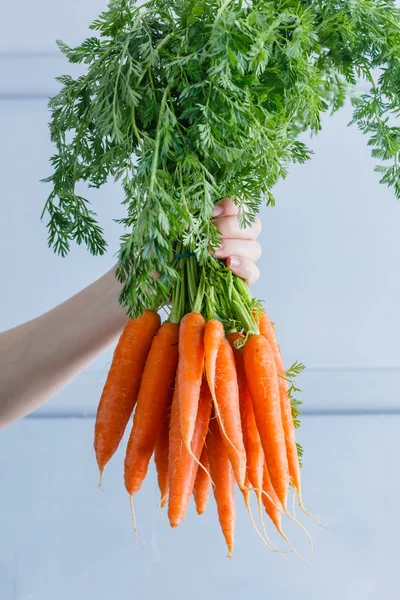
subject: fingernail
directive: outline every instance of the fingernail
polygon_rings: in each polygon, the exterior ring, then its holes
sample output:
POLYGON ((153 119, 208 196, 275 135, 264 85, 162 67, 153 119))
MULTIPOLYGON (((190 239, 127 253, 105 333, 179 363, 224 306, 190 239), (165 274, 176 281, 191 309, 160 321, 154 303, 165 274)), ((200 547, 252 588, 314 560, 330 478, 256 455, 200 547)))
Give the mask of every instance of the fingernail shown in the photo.
POLYGON ((229 262, 229 266, 235 268, 239 267, 240 265, 240 259, 236 257, 230 257, 229 262))
POLYGON ((223 207, 219 205, 215 205, 213 209, 212 210, 212 217, 216 217, 220 216, 223 212, 223 207))

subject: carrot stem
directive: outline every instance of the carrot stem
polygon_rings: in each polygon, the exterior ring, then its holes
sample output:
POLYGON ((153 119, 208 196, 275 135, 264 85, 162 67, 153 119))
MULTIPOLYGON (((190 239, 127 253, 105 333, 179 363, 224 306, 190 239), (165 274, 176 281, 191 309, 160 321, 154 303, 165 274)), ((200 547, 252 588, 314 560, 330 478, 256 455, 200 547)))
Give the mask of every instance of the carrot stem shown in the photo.
POLYGON ((200 278, 196 283, 197 287, 197 294, 194 302, 192 306, 192 312, 196 312, 201 313, 203 304, 205 289, 206 278, 205 277, 205 270, 202 268, 200 278))
POLYGON ((187 278, 187 282, 189 303, 190 307, 195 305, 198 289, 198 271, 197 262, 194 257, 190 257, 186 259, 187 278))
POLYGON ((236 315, 238 320, 242 325, 246 332, 250 334, 259 334, 258 326, 250 310, 248 310, 238 290, 234 286, 232 293, 233 304, 236 310, 236 315))

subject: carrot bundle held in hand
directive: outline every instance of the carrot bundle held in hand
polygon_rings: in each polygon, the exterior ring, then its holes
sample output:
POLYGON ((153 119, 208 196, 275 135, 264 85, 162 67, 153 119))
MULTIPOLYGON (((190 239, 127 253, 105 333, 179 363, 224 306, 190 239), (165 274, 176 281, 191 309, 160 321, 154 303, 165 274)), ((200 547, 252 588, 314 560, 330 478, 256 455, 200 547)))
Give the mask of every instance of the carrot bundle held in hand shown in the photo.
MULTIPOLYGON (((166 499, 165 469, 175 470, 190 457, 193 470, 207 470, 194 446, 201 400, 201 383, 206 376, 223 445, 239 487, 247 498, 253 481, 260 481, 259 453, 255 462, 249 436, 250 404, 240 413, 237 371, 226 336, 235 331, 243 335, 236 347, 243 354, 248 390, 268 473, 270 483, 285 513, 290 483, 303 509, 299 454, 293 429, 297 424, 297 407, 286 384, 282 360, 274 333, 244 281, 234 275, 215 254, 220 242, 218 217, 213 221, 213 209, 222 197, 233 199, 242 230, 254 222, 262 204, 275 205, 272 191, 292 163, 305 163, 312 154, 303 141, 308 133, 319 132, 326 114, 342 109, 360 77, 368 88, 354 99, 352 122, 366 135, 374 157, 378 157, 382 183, 390 186, 400 198, 398 128, 391 118, 399 112, 399 69, 396 61, 400 35, 400 9, 393 0, 325 2, 259 0, 255 2, 149 0, 143 3, 112 0, 91 27, 96 33, 74 49, 59 41, 60 50, 72 64, 80 64, 86 72, 74 77, 68 74, 58 78, 60 91, 50 100, 50 136, 55 147, 50 160, 51 172, 45 181, 50 187, 42 214, 47 220, 49 245, 64 257, 73 243, 84 244, 93 255, 105 254, 107 242, 82 186, 97 189, 113 180, 123 189, 122 233, 116 272, 122 287, 119 300, 131 319, 118 343, 97 413, 94 444, 100 473, 117 449, 135 406, 148 352, 161 321, 152 308, 169 312, 168 321, 180 326, 179 359, 177 374, 179 424, 172 419, 168 451, 174 462, 165 462, 166 435, 161 415, 168 401, 158 386, 151 387, 155 406, 142 398, 129 446, 126 468, 127 488, 132 493, 140 487, 154 443, 162 500, 166 499), (156 415, 152 432, 146 421, 149 414, 156 415), (176 440, 187 450, 179 455, 176 440)), ((273 496, 263 489, 263 501, 273 496)))
MULTIPOLYGON (((213 209, 220 199, 230 196, 236 206, 241 229, 253 223, 262 205, 276 203, 271 191, 292 163, 305 163, 311 156, 303 135, 320 130, 324 113, 341 109, 360 76, 368 89, 354 100, 353 122, 368 136, 373 155, 380 159, 381 182, 392 187, 400 198, 398 130, 391 118, 399 109, 399 70, 395 62, 400 34, 400 10, 393 0, 354 2, 316 2, 261 0, 255 2, 149 0, 144 3, 113 0, 91 26, 96 34, 74 49, 59 41, 59 48, 72 64, 80 63, 87 71, 77 77, 61 76, 59 92, 50 100, 50 135, 55 148, 50 161, 52 171, 45 181, 51 186, 42 215, 48 218, 49 244, 64 257, 73 242, 83 243, 94 256, 104 254, 107 244, 90 202, 79 193, 84 184, 97 189, 113 180, 123 188, 122 234, 116 272, 122 286, 119 301, 131 319, 120 338, 98 408, 94 443, 100 474, 117 449, 134 410, 147 357, 161 320, 151 308, 168 312, 167 322, 180 326, 176 393, 169 418, 170 372, 174 371, 169 357, 154 365, 154 386, 145 374, 126 459, 126 482, 129 493, 137 492, 146 473, 150 454, 154 449, 162 503, 166 502, 168 484, 176 491, 168 498, 174 526, 183 518, 198 470, 210 475, 201 459, 203 432, 197 434, 203 401, 202 382, 207 380, 222 444, 242 495, 260 494, 260 447, 255 453, 256 427, 265 459, 262 499, 276 527, 280 530, 280 509, 286 513, 290 483, 303 508, 299 455, 301 449, 296 443, 297 408, 286 383, 282 359, 271 324, 243 281, 213 255, 220 244, 219 220, 213 221, 213 209), (234 342, 245 364, 245 378, 251 401, 240 389, 242 385, 227 337, 235 331, 241 336, 234 342), (240 411, 240 397, 248 404, 240 411)), ((226 477, 218 478, 218 504, 231 485, 224 489, 226 477)), ((219 471, 220 456, 210 458, 210 470, 219 471)))
MULTIPOLYGON (((125 387, 112 397, 113 403, 107 423, 103 418, 103 436, 115 440, 116 421, 120 426, 118 440, 122 437, 129 416, 134 410, 132 426, 125 455, 125 487, 131 498, 131 506, 136 530, 136 522, 132 497, 139 491, 146 476, 150 459, 154 455, 162 509, 168 502, 168 517, 171 527, 175 528, 185 519, 192 496, 199 516, 206 511, 211 489, 215 498, 220 524, 228 549, 228 556, 232 557, 236 514, 235 484, 240 491, 252 525, 258 534, 271 549, 277 550, 267 537, 262 507, 281 536, 293 548, 283 532, 281 518, 282 509, 293 520, 287 509, 290 473, 288 464, 284 406, 291 405, 287 388, 279 384, 277 346, 269 342, 272 329, 267 330, 268 321, 263 318, 244 281, 229 275, 229 285, 217 276, 211 289, 204 285, 204 276, 190 263, 183 260, 178 268, 179 278, 173 298, 169 320, 160 326, 159 316, 149 310, 136 321, 130 321, 120 338, 99 407, 99 414, 103 415, 105 399, 110 402, 110 382, 117 366, 131 386, 130 402, 123 425, 116 418, 126 404, 125 387), (255 523, 250 506, 250 497, 253 492, 256 496, 264 536, 255 523), (118 362, 121 356, 139 356, 134 366, 129 360, 118 362), (234 302, 234 319, 229 320, 229 297, 234 302), (137 344, 140 336, 145 351, 139 354, 137 344), (199 276, 200 282, 198 288, 194 285, 199 276), (210 320, 209 314, 220 316, 210 320), (226 297, 221 304, 217 299, 226 297)), ((96 448, 99 443, 98 428, 96 424, 96 448)), ((294 444, 297 452, 292 418, 294 444)))

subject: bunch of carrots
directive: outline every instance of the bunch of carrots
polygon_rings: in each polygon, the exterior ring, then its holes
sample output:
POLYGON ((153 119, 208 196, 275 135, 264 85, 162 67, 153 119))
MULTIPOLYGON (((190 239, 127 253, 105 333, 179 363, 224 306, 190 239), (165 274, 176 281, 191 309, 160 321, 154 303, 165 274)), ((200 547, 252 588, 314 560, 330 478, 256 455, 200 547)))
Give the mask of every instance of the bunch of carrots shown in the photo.
POLYGON ((76 78, 66 75, 57 79, 62 88, 50 102, 51 114, 50 133, 57 150, 51 159, 52 174, 44 180, 52 186, 42 214, 48 214, 49 244, 64 257, 69 251, 71 242, 84 243, 92 254, 104 254, 107 242, 87 199, 77 193, 77 184, 99 189, 111 179, 122 184, 125 214, 116 274, 123 285, 119 300, 131 318, 119 340, 98 409, 95 431, 95 450, 101 474, 120 443, 132 414, 134 419, 125 458, 125 484, 133 504, 154 453, 163 507, 168 502, 169 521, 175 528, 184 517, 192 494, 199 513, 203 513, 212 489, 230 556, 233 546, 235 514, 234 487, 238 486, 252 520, 249 499, 254 492, 262 520, 263 507, 282 537, 281 515, 286 512, 290 485, 303 510, 300 476, 301 448, 295 443, 298 410, 293 379, 302 365, 296 364, 285 372, 274 329, 261 304, 253 298, 245 282, 212 256, 220 240, 212 219, 212 208, 218 199, 229 196, 236 202, 241 227, 250 224, 266 199, 268 206, 276 203, 271 191, 291 163, 305 163, 311 153, 298 136, 320 129, 323 112, 339 110, 360 76, 370 84, 370 91, 355 99, 353 122, 369 136, 374 156, 383 160, 381 182, 393 186, 400 198, 398 128, 388 124, 399 105, 398 41, 400 34, 400 13, 393 0, 307 2, 299 0, 244 2, 197 0, 147 0, 143 3, 127 0, 110 0, 108 8, 90 26, 97 33, 73 49, 60 41, 58 45, 70 63, 86 65, 86 73, 76 78), (158 309, 168 309, 168 321, 161 325, 158 309))
MULTIPOLYGON (((170 318, 162 324, 159 314, 154 310, 147 310, 138 318, 128 322, 117 344, 97 412, 94 445, 101 478, 105 466, 117 449, 132 414, 133 422, 126 451, 124 471, 126 489, 130 497, 133 512, 133 497, 140 490, 153 455, 157 471, 162 508, 168 503, 168 516, 171 527, 177 527, 185 517, 192 494, 199 514, 205 513, 211 489, 215 498, 220 523, 230 558, 233 551, 236 510, 235 503, 235 482, 240 489, 254 526, 249 500, 250 492, 255 492, 265 536, 264 541, 273 548, 265 532, 262 506, 280 534, 288 541, 282 529, 281 517, 282 511, 292 518, 287 509, 289 486, 293 487, 302 508, 299 449, 295 437, 297 407, 292 405, 285 371, 273 324, 262 309, 248 305, 248 317, 253 320, 253 333, 248 333, 245 328, 227 331, 222 320, 216 318, 206 319, 210 306, 204 286, 200 286, 195 296, 194 309, 184 315, 175 309, 186 305, 174 298, 170 318)), ((235 277, 234 287, 247 293, 244 282, 235 277)))

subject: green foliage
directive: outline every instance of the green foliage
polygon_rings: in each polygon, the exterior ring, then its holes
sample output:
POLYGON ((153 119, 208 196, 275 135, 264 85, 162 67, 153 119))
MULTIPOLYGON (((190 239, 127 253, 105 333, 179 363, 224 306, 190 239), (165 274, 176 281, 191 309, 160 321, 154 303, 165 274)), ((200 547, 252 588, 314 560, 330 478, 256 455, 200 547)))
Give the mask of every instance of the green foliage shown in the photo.
POLYGON ((252 222, 262 202, 274 205, 271 189, 278 180, 286 176, 290 162, 304 163, 311 154, 298 137, 302 131, 319 131, 324 111, 335 112, 343 105, 351 87, 360 77, 370 81, 371 91, 356 101, 353 120, 368 137, 384 183, 392 186, 400 198, 399 128, 392 125, 389 116, 398 116, 400 80, 400 13, 393 0, 255 0, 249 3, 238 0, 151 0, 138 7, 130 0, 113 0, 91 27, 97 34, 74 49, 59 41, 59 48, 70 62, 87 64, 87 74, 75 79, 67 75, 58 78, 63 88, 50 102, 51 115, 50 132, 57 151, 50 161, 54 172, 46 180, 53 186, 44 211, 49 219, 49 244, 63 256, 69 251, 71 241, 86 244, 92 254, 103 254, 106 243, 86 200, 75 192, 77 181, 99 188, 110 178, 121 182, 125 196, 126 214, 117 271, 125 286, 120 300, 134 316, 152 303, 150 295, 166 301, 178 275, 172 265, 177 242, 193 249, 200 264, 208 262, 208 246, 216 242, 216 232, 209 219, 216 199, 229 195, 239 204, 241 223, 252 222), (164 274, 160 281, 151 278, 154 270, 164 274))
POLYGON ((304 454, 304 451, 302 447, 299 443, 296 443, 297 451, 299 458, 299 463, 301 468, 303 466, 302 462, 302 458, 304 454))
POLYGON ((296 360, 287 372, 286 370, 286 378, 291 381, 295 381, 293 380, 302 373, 305 369, 305 365, 297 361, 296 360))
MULTIPOLYGON (((300 413, 300 407, 302 402, 296 398, 295 398, 294 394, 301 393, 301 390, 295 385, 295 381, 298 376, 303 372, 305 368, 304 364, 300 363, 297 361, 287 370, 285 375, 288 382, 288 395, 290 400, 294 425, 296 429, 300 427, 300 421, 299 417, 300 413)), ((301 466, 301 459, 303 455, 303 449, 297 442, 297 448, 300 461, 301 466)))

